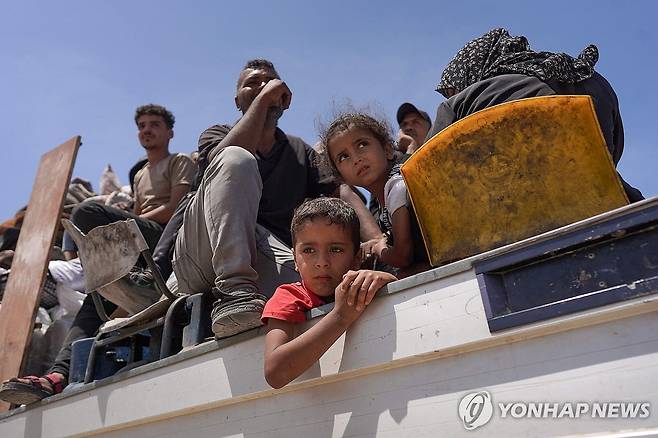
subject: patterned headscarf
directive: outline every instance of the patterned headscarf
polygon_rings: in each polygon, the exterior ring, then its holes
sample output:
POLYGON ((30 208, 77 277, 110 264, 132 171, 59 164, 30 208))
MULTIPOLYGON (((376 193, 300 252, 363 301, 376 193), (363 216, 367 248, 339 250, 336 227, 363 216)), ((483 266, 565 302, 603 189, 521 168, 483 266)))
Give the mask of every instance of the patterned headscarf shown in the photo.
POLYGON ((506 29, 498 28, 490 31, 466 44, 455 56, 445 69, 436 90, 447 97, 445 89, 454 88, 456 93, 481 80, 504 74, 523 74, 536 77, 544 81, 552 79, 568 83, 577 83, 592 76, 599 54, 596 46, 590 45, 583 50, 576 59, 564 53, 536 52, 530 50, 528 40, 523 36, 511 37, 506 29))

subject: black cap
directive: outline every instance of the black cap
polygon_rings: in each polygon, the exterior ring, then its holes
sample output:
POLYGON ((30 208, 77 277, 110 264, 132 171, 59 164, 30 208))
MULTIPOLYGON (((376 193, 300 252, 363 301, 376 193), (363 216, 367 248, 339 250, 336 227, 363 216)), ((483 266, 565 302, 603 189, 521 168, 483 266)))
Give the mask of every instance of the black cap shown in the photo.
POLYGON ((418 114, 432 126, 432 122, 428 114, 424 111, 419 110, 416 106, 408 102, 405 102, 398 108, 396 118, 399 125, 407 114, 412 113, 416 113, 418 114))

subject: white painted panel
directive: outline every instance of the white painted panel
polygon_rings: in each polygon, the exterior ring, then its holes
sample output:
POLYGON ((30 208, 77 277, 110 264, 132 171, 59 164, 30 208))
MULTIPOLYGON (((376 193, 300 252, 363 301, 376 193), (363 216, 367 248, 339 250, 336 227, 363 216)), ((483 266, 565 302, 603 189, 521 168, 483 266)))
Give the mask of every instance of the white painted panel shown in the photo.
POLYGON ((658 388, 654 383, 658 360, 658 319, 652 314, 551 336, 371 374, 343 381, 282 393, 273 393, 266 397, 199 413, 101 435, 108 437, 223 437, 227 436, 262 437, 399 437, 478 436, 541 437, 658 427, 658 411, 646 420, 539 419, 505 420, 495 416, 488 425, 468 433, 462 426, 457 414, 457 405, 463 395, 474 390, 487 389, 497 401, 619 401, 623 400, 650 401, 658 410, 658 388), (601 348, 600 337, 610 339, 609 347, 601 348))
POLYGON ((454 425, 458 399, 471 388, 486 387, 505 396, 541 397, 575 395, 633 397, 644 392, 658 362, 656 343, 658 331, 658 297, 648 297, 490 335, 473 271, 467 271, 377 298, 356 325, 323 356, 320 363, 281 391, 270 390, 263 378, 263 337, 242 336, 243 341, 163 367, 150 370, 64 398, 59 398, 0 421, 0 435, 53 437, 95 433, 134 433, 138 436, 185 436, 185 426, 200 436, 333 436, 371 436, 375 431, 381 436, 426 436, 445 426, 456 433, 465 432, 454 425))

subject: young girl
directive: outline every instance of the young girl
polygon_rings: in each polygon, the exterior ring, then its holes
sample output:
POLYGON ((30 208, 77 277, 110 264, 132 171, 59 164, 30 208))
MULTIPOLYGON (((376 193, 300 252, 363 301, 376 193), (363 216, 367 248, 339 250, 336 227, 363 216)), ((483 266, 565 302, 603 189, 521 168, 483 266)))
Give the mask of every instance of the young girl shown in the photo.
POLYGON ((322 135, 326 163, 347 184, 365 188, 374 196, 382 207, 378 222, 387 239, 367 242, 361 245, 366 257, 375 256, 380 262, 400 269, 400 277, 422 271, 429 268, 428 258, 414 213, 407 192, 405 183, 400 173, 400 166, 407 157, 395 157, 392 136, 387 125, 366 114, 360 113, 348 113, 342 115, 329 125, 322 135))

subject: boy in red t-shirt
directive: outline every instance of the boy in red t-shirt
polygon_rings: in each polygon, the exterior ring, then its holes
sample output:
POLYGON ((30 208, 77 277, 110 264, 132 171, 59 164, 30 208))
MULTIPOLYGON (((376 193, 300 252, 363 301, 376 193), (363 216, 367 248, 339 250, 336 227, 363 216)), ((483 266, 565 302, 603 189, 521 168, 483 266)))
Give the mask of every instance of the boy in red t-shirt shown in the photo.
POLYGON ((263 322, 267 324, 264 367, 266 380, 274 388, 281 388, 300 375, 321 357, 327 350, 361 314, 379 289, 397 278, 389 273, 366 270, 356 270, 359 264, 360 228, 358 217, 351 206, 337 198, 319 198, 304 203, 296 210, 292 221, 291 230, 295 265, 301 277, 301 282, 279 286, 265 306, 262 317, 263 322), (320 306, 335 297, 335 307, 316 324, 305 332, 300 333, 298 323, 306 321, 305 312, 314 307, 320 306))

